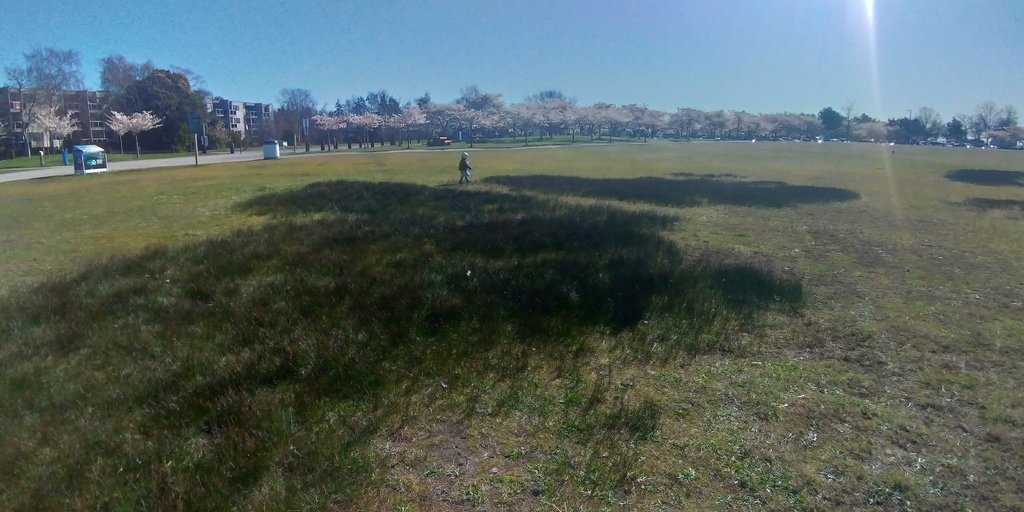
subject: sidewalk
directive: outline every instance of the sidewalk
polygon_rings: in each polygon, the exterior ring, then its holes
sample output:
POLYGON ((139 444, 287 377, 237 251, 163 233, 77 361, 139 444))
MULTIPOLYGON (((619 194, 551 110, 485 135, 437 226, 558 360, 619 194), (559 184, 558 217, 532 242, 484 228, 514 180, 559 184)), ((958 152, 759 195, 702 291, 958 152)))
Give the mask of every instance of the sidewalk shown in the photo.
MULTIPOLYGON (((162 158, 143 160, 133 160, 107 163, 110 172, 166 167, 195 165, 195 156, 162 158)), ((0 174, 0 183, 52 177, 69 176, 74 175, 73 165, 29 169, 0 174)), ((257 149, 233 154, 217 154, 199 155, 199 164, 209 164, 240 161, 262 160, 263 156, 262 151, 257 149)), ((284 151, 281 156, 286 156, 284 151)))

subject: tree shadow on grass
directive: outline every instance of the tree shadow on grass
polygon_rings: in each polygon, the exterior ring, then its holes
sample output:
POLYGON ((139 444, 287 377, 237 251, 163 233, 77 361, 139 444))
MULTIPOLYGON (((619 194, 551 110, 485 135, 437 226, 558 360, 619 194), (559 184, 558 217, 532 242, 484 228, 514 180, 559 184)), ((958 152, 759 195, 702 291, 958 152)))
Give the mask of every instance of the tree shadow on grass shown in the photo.
MULTIPOLYGON (((481 377, 518 390, 538 360, 572 375, 587 355, 593 335, 607 335, 627 350, 656 339, 668 354, 726 349, 730 332, 747 317, 773 305, 796 309, 803 301, 801 284, 774 272, 769 264, 726 254, 686 255, 658 233, 678 220, 670 216, 598 206, 581 206, 518 195, 394 184, 332 182, 256 197, 239 206, 244 211, 271 217, 265 225, 186 246, 158 248, 104 262, 0 303, 0 334, 0 383, 9 399, 0 403, 0 417, 21 419, 0 427, 0 435, 30 436, 0 456, 0 485, 21 491, 24 502, 50 509, 73 503, 90 508, 196 508, 334 506, 356 503, 382 476, 374 443, 384 431, 424 413, 424 404, 453 408, 442 392, 461 390, 467 405, 487 399, 481 377)), ((588 406, 608 418, 572 440, 588 447, 597 439, 642 437, 656 426, 658 408, 608 400, 601 396, 588 406)))
POLYGON ((967 198, 962 204, 968 207, 984 210, 1013 210, 1024 211, 1024 201, 1020 200, 981 198, 967 198))
POLYGON ((757 207, 779 208, 805 204, 856 200, 861 196, 855 192, 840 188, 794 185, 776 181, 747 181, 725 180, 704 176, 696 177, 680 172, 681 179, 670 179, 655 177, 629 178, 607 178, 603 179, 548 175, 506 176, 494 176, 486 178, 486 182, 527 190, 547 193, 643 202, 665 206, 686 207, 700 206, 706 204, 722 204, 757 207))
POLYGON ((961 170, 950 171, 945 175, 947 179, 954 181, 986 186, 1009 186, 1024 187, 1024 171, 993 170, 973 169, 959 169, 961 170))

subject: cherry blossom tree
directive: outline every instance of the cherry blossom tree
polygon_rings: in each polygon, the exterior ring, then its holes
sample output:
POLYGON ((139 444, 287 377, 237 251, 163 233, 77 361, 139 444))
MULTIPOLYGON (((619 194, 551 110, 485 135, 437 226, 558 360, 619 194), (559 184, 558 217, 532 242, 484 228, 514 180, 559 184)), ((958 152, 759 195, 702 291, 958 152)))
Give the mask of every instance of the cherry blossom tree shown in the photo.
POLYGON ((485 125, 488 123, 488 111, 469 108, 464 108, 456 112, 456 117, 461 127, 467 128, 470 147, 474 147, 474 133, 476 129, 485 125))
POLYGON ((722 110, 716 110, 705 113, 705 127, 709 130, 708 134, 709 138, 721 137, 729 121, 728 115, 722 110))
POLYGON ((859 122, 853 126, 852 136, 863 141, 885 141, 887 133, 885 123, 874 121, 869 122, 859 122))
POLYGON ((565 99, 554 97, 556 98, 548 98, 538 104, 537 112, 538 116, 538 121, 547 129, 549 136, 553 136, 557 128, 566 126, 570 118, 570 112, 573 107, 571 103, 565 99))
POLYGON ((515 105, 511 105, 500 113, 496 125, 512 135, 513 140, 517 139, 519 134, 518 129, 520 122, 520 115, 515 108, 515 105))
POLYGON ((458 120, 460 125, 467 129, 471 148, 475 142, 476 129, 494 126, 499 121, 499 114, 505 107, 500 94, 482 93, 473 86, 469 86, 457 102, 463 109, 456 112, 455 116, 458 120))
POLYGON ((608 142, 612 142, 614 132, 616 127, 628 122, 630 118, 624 109, 615 105, 606 103, 597 103, 591 106, 591 114, 597 127, 598 136, 600 136, 600 129, 601 125, 607 126, 608 130, 608 142))
POLYGON ((349 117, 349 121, 355 126, 361 127, 363 132, 360 144, 361 149, 366 144, 374 148, 374 141, 370 140, 369 133, 382 125, 383 121, 382 116, 371 112, 359 115, 353 115, 349 117))
POLYGON ((79 129, 77 119, 74 119, 70 113, 62 115, 56 113, 56 107, 49 107, 36 115, 33 123, 35 131, 46 132, 51 140, 57 140, 62 142, 65 137, 79 129))
POLYGON ((334 149, 338 149, 336 132, 348 127, 347 119, 343 116, 330 114, 320 114, 312 116, 312 120, 318 129, 325 131, 328 135, 328 146, 331 147, 331 138, 333 134, 333 145, 334 149))
POLYGON ((744 138, 749 139, 754 138, 754 133, 759 127, 755 116, 743 111, 732 110, 728 112, 729 123, 732 127, 733 134, 732 139, 739 139, 744 138))
POLYGON ((427 104, 424 113, 428 123, 435 125, 441 134, 447 134, 451 128, 458 125, 459 121, 458 115, 465 107, 460 104, 440 104, 431 102, 427 104))
POLYGON ((678 108, 676 113, 672 114, 670 118, 671 125, 677 128, 679 137, 689 138, 692 133, 699 128, 699 124, 705 115, 700 110, 692 108, 685 107, 678 108))
POLYGON ((541 111, 541 107, 536 103, 528 102, 526 103, 511 104, 509 118, 514 129, 523 133, 525 146, 529 144, 528 138, 531 127, 538 126, 543 122, 544 117, 541 111))
POLYGON ((162 126, 162 119, 149 111, 138 112, 128 115, 113 110, 108 116, 107 125, 113 130, 121 135, 128 132, 132 133, 135 139, 136 157, 140 159, 141 155, 138 139, 138 134, 142 132, 148 131, 162 126))
POLYGON ((411 138, 408 133, 409 129, 424 125, 427 121, 426 117, 419 105, 415 103, 410 103, 405 106, 399 116, 399 121, 400 125, 405 131, 405 137, 407 144, 407 148, 411 146, 411 138))
MULTIPOLYGON (((401 111, 394 113, 381 114, 381 126, 390 129, 390 136, 388 139, 391 146, 396 145, 396 140, 401 129, 402 125, 401 111)), ((382 132, 381 144, 384 145, 384 132, 382 132)))
POLYGON ((129 119, 127 115, 113 110, 107 117, 108 117, 106 124, 108 128, 118 134, 119 138, 119 146, 121 154, 123 155, 123 135, 128 132, 128 125, 129 119))
POLYGON ((653 135, 655 131, 664 125, 665 113, 655 110, 649 108, 645 105, 630 104, 622 107, 622 110, 629 123, 634 127, 634 132, 642 132, 645 143, 648 137, 653 135))

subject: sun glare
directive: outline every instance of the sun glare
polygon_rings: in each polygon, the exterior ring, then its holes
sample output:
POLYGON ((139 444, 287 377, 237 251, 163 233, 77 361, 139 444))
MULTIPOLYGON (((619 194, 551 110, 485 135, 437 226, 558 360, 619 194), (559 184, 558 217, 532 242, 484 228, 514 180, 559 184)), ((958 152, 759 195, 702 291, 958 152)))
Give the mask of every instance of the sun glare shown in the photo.
MULTIPOLYGON (((880 112, 882 105, 882 90, 878 55, 875 4, 874 0, 863 0, 864 29, 868 46, 868 58, 870 66, 873 108, 875 112, 880 112)), ((880 146, 882 162, 887 181, 890 200, 892 204, 897 223, 902 230, 903 224, 901 201, 894 176, 894 167, 893 156, 896 152, 887 146, 880 146)))

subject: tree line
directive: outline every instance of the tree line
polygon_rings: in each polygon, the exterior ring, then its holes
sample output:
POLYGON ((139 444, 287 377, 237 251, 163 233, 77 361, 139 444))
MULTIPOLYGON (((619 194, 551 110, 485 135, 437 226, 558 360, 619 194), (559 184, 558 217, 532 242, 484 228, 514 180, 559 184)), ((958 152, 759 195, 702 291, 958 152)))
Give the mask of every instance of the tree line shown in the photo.
MULTIPOLYGON (((954 115, 947 123, 936 110, 925 106, 903 117, 881 121, 862 113, 855 116, 855 105, 850 101, 838 110, 828 106, 815 113, 782 113, 754 114, 738 110, 702 110, 685 106, 668 113, 639 104, 618 105, 601 102, 582 106, 559 90, 543 90, 515 103, 506 103, 500 93, 485 92, 468 85, 453 102, 434 102, 428 93, 405 103, 383 89, 319 106, 311 91, 301 88, 281 89, 274 121, 277 136, 285 140, 302 140, 336 148, 340 142, 350 145, 402 144, 432 136, 460 136, 472 144, 483 139, 502 138, 529 140, 559 135, 611 141, 620 138, 671 137, 681 139, 783 140, 836 139, 860 141, 915 143, 928 141, 961 144, 989 144, 1012 149, 1024 138, 1013 105, 999 106, 990 101, 978 105, 974 112, 954 115)), ((244 143, 239 133, 231 131, 207 107, 213 95, 205 86, 201 77, 186 67, 159 68, 151 61, 133 63, 120 54, 101 58, 100 84, 105 94, 106 127, 120 136, 128 132, 123 124, 111 124, 116 114, 127 116, 147 112, 152 115, 148 130, 134 131, 137 147, 165 150, 183 150, 189 146, 197 123, 202 123, 211 147, 244 143)), ((73 112, 60 103, 61 91, 82 89, 81 58, 76 51, 44 48, 24 54, 23 64, 5 68, 5 79, 17 96, 31 96, 34 101, 21 101, 24 121, 19 130, 26 154, 30 152, 29 133, 44 131, 58 139, 72 138, 78 128, 73 112)), ((14 127, 0 122, 0 138, 14 127)))
POLYGON ((937 111, 929 107, 922 107, 904 117, 881 121, 863 113, 854 116, 854 103, 847 103, 840 111, 826 106, 816 114, 798 113, 753 114, 735 110, 702 110, 682 106, 674 112, 666 112, 636 104, 617 105, 601 102, 582 107, 558 90, 546 90, 527 97, 521 103, 505 104, 501 94, 483 92, 474 86, 467 86, 456 100, 450 103, 433 102, 428 94, 403 104, 383 90, 335 102, 333 109, 324 104, 318 108, 311 92, 305 89, 284 89, 280 96, 282 127, 286 134, 304 118, 314 119, 316 127, 335 143, 341 132, 348 141, 355 137, 363 143, 394 142, 414 131, 450 136, 458 132, 472 144, 476 140, 495 137, 521 139, 528 145, 530 138, 560 135, 610 141, 616 138, 635 138, 666 137, 682 139, 770 140, 833 140, 879 142, 993 145, 1006 148, 1017 148, 1024 135, 1013 106, 998 107, 991 101, 980 104, 972 114, 958 114, 945 123, 937 111), (376 139, 367 141, 367 133, 376 139))

